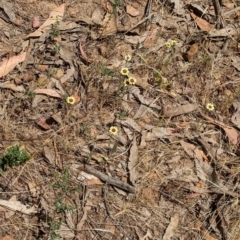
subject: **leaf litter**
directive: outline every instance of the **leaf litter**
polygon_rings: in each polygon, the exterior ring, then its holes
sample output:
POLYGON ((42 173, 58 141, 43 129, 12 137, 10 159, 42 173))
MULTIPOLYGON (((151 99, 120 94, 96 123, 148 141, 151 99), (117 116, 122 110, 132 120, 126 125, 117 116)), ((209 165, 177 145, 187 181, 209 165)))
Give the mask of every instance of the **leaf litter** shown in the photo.
MULTIPOLYGON (((0 44, 1 65, 0 69, 2 106, 0 132, 0 150, 3 155, 15 141, 24 145, 33 157, 23 166, 8 167, 0 179, 2 221, 9 223, 2 237, 11 232, 13 238, 18 240, 17 228, 25 236, 43 238, 53 237, 90 239, 97 234, 102 238, 157 239, 183 238, 188 239, 238 239, 240 235, 237 229, 239 215, 237 211, 239 194, 238 179, 239 150, 238 61, 237 31, 232 22, 237 16, 237 11, 231 13, 222 5, 221 12, 226 24, 218 30, 212 5, 205 1, 189 5, 179 1, 160 2, 154 1, 143 1, 127 3, 120 1, 102 1, 68 2, 58 6, 47 1, 29 1, 27 10, 19 0, 11 4, 0 5, 6 16, 2 17, 0 23, 4 28, 0 44), (122 67, 128 67, 130 77, 136 78, 136 85, 124 85, 128 77, 119 74, 122 67), (29 213, 35 217, 30 219, 34 227, 28 228, 22 221, 16 211, 25 214, 24 219, 30 221, 29 213), (114 125, 118 130, 114 136, 108 131, 114 125), (12 53, 4 50, 6 45, 12 45, 12 53), (210 103, 214 105, 213 112, 205 107, 210 103), (68 97, 74 98, 74 105, 67 102, 68 97), (176 41, 176 45, 168 47, 167 42, 176 41), (210 46, 214 41, 216 49, 212 52, 210 46), (126 60, 125 55, 130 55, 130 61, 126 60), (222 54, 224 49, 228 54, 222 54)), ((231 9, 236 10, 237 6, 231 4, 231 9)))

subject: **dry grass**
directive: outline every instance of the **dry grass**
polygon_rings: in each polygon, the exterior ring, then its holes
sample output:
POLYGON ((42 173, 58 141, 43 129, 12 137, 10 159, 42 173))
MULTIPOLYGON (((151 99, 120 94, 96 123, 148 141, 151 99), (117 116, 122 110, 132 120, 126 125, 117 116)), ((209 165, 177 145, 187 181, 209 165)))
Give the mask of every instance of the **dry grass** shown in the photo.
MULTIPOLYGON (((90 17, 98 2, 69 1, 65 20, 76 21, 82 26, 78 33, 60 31, 61 38, 74 44, 75 50, 71 52, 75 69, 75 75, 62 85, 67 94, 61 99, 45 96, 44 100, 33 106, 35 88, 46 88, 50 86, 52 77, 57 78, 55 71, 61 69, 65 74, 70 65, 66 61, 59 65, 50 64, 47 71, 40 70, 34 65, 29 64, 23 72, 16 69, 3 78, 2 81, 21 79, 26 92, 16 92, 6 89, 0 89, 0 99, 2 103, 0 110, 0 156, 6 153, 11 146, 20 143, 31 156, 31 160, 23 165, 8 167, 0 173, 0 200, 16 200, 29 207, 34 206, 37 211, 30 215, 0 207, 0 236, 10 235, 14 239, 171 239, 239 239, 239 161, 238 144, 233 144, 222 127, 207 119, 205 115, 232 127, 231 118, 234 112, 233 102, 239 100, 239 72, 231 65, 231 56, 238 56, 236 45, 238 36, 234 36, 228 40, 228 50, 218 59, 219 46, 214 53, 209 51, 210 44, 224 44, 225 40, 213 40, 199 30, 194 22, 188 19, 180 23, 180 30, 158 26, 158 36, 152 45, 128 44, 123 30, 105 38, 94 37, 98 30, 98 24, 89 25, 75 20, 84 17, 90 17), (107 175, 131 184, 130 178, 134 178, 135 194, 129 194, 106 183, 94 184, 83 182, 80 178, 85 163, 107 175), (196 105, 199 109, 167 118, 163 117, 167 112, 190 103, 196 105), (137 80, 136 86, 124 86, 124 76, 119 72, 124 65, 137 80), (128 167, 135 137, 137 148, 137 163, 133 170, 128 167), (184 57, 193 43, 198 45, 198 50, 191 61, 187 61, 184 57), (148 136, 154 129, 166 129, 172 133, 160 137, 148 136), (73 105, 67 103, 65 97, 77 94, 81 100, 73 105), (147 107, 133 94, 137 93, 150 103, 160 107, 147 107), (165 44, 169 39, 177 39, 178 45, 168 49, 165 44), (84 59, 80 53, 78 43, 79 37, 88 59, 84 59), (109 129, 112 125, 118 127, 119 132, 116 136, 109 134, 109 129), (133 60, 124 62, 124 55, 130 51, 133 60), (213 103, 215 111, 207 111, 206 103, 213 103), (47 124, 47 129, 37 123, 40 118, 47 124), (31 82, 26 81, 26 72, 32 76, 31 82), (137 112, 144 107, 143 114, 137 112)), ((41 43, 35 43, 31 53, 34 58, 43 61, 59 61, 62 57, 59 49, 50 36, 41 43)), ((14 3, 16 13, 26 24, 35 13, 47 18, 50 6, 48 2, 27 4, 17 0, 14 3)), ((153 12, 157 12, 174 22, 175 13, 165 1, 153 2, 153 12)), ((125 9, 126 1, 114 1, 117 17, 123 21, 130 21, 125 9)), ((33 31, 30 27, 14 26, 15 30, 19 28, 24 36, 33 31)), ((152 29, 139 28, 139 33, 154 29, 157 25, 151 25, 152 29)), ((145 1, 138 1, 138 5, 141 10, 145 5, 145 1)), ((139 36, 132 32, 125 35, 129 38, 139 36)), ((106 7, 103 3, 99 10, 104 11, 106 7)), ((8 46, 14 45, 15 38, 8 46)), ((226 19, 229 24, 234 19, 226 19)))

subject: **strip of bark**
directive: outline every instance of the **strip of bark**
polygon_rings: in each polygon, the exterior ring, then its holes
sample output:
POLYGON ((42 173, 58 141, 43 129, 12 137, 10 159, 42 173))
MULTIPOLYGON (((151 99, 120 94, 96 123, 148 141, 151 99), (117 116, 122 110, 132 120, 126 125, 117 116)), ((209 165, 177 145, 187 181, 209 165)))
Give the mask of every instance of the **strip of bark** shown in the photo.
POLYGON ((108 176, 105 174, 87 165, 85 165, 84 171, 97 177, 102 181, 107 183, 108 184, 116 187, 123 190, 131 193, 135 193, 136 191, 136 189, 134 187, 127 183, 121 181, 112 177, 108 176))

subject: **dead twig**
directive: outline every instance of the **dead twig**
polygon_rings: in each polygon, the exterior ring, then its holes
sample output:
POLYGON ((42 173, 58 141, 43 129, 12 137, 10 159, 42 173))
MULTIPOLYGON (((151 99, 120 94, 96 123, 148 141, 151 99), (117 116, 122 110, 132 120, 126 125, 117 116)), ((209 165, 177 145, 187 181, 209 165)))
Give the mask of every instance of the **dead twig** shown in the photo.
POLYGON ((85 165, 84 171, 97 177, 102 181, 108 183, 108 184, 116 187, 123 190, 131 193, 135 193, 136 191, 136 189, 132 186, 127 183, 121 181, 112 177, 108 176, 105 174, 87 165, 85 165))

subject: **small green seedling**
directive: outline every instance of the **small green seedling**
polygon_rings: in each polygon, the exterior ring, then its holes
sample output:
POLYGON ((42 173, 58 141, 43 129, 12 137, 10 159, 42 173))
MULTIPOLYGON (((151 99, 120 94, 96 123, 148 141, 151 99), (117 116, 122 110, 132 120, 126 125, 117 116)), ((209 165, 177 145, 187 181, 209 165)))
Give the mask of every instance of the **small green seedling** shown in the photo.
POLYGON ((5 154, 1 157, 0 158, 0 168, 1 166, 3 170, 4 169, 6 165, 12 167, 15 165, 19 165, 24 163, 30 159, 30 155, 25 151, 20 148, 22 146, 18 145, 14 145, 9 148, 6 154, 5 154))
POLYGON ((59 36, 60 35, 60 31, 59 27, 60 23, 58 19, 57 19, 55 23, 54 24, 53 23, 51 27, 50 34, 51 38, 53 39, 59 36))

